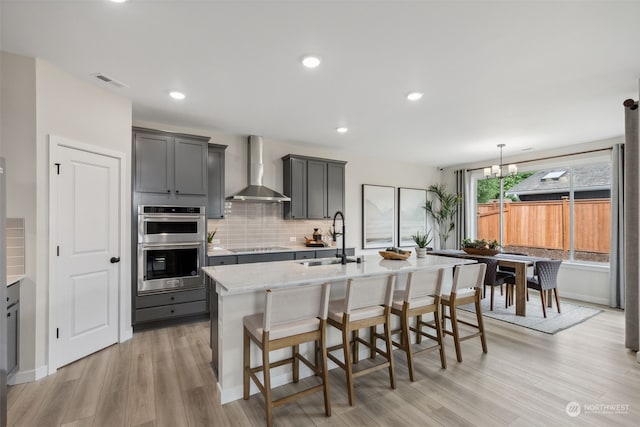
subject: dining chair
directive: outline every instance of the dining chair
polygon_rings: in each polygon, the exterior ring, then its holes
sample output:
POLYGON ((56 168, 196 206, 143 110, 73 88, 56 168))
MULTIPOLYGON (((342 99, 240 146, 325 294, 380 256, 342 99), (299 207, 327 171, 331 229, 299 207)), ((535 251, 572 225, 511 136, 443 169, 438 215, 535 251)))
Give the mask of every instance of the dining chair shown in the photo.
POLYGON ((391 389, 395 389, 396 385, 390 329, 390 321, 391 305, 395 280, 395 276, 391 275, 380 276, 351 278, 347 281, 345 298, 338 300, 331 301, 329 305, 328 324, 340 330, 342 337, 342 343, 328 348, 328 358, 345 371, 347 384, 349 405, 354 406, 354 379, 372 372, 382 369, 388 369, 391 389), (359 343, 369 348, 372 359, 377 353, 385 359, 382 363, 354 372, 354 366, 359 360, 359 343), (384 325, 383 341, 385 345, 384 350, 377 348, 377 334, 375 330, 377 325, 384 325), (370 342, 359 337, 359 329, 370 328, 370 342), (339 349, 343 350, 343 360, 330 353, 339 349))
POLYGON ((265 312, 244 317, 243 360, 243 399, 248 400, 250 396, 250 379, 254 381, 265 399, 266 419, 267 426, 273 426, 273 412, 274 408, 321 390, 323 391, 326 417, 331 415, 327 362, 326 329, 330 284, 281 289, 267 290, 265 294, 265 312), (321 379, 321 383, 290 394, 275 401, 272 397, 270 368, 292 364, 293 382, 299 383, 299 364, 300 360, 306 365, 321 379), (316 364, 311 362, 299 353, 299 345, 307 342, 319 343, 319 358, 316 352, 316 364), (292 347, 292 356, 276 362, 270 362, 270 352, 288 347, 292 347), (262 366, 251 367, 251 344, 252 340, 262 352, 262 366), (257 376, 260 371, 264 374, 262 383, 257 376))
MULTIPOLYGON (((486 265, 486 270, 483 287, 483 292, 484 294, 487 286, 491 286, 490 309, 492 312, 494 308, 494 296, 496 287, 500 288, 501 296, 503 293, 503 285, 507 284, 507 278, 516 276, 509 273, 501 272, 498 269, 498 260, 494 258, 477 257, 479 258, 473 258, 478 262, 486 265)), ((507 307, 509 295, 507 291, 505 295, 505 307, 507 307)))
POLYGON ((482 289, 484 282, 484 277, 487 265, 483 263, 473 264, 459 265, 455 266, 453 280, 450 291, 443 291, 441 296, 443 329, 443 334, 453 336, 456 351, 456 355, 458 362, 462 362, 461 341, 462 341, 480 336, 483 352, 488 353, 485 333, 482 316, 481 301, 482 289), (475 305, 475 311, 477 322, 476 324, 458 319, 456 308, 461 305, 469 304, 472 303, 475 305), (478 330, 477 332, 461 337, 459 331, 458 323, 472 327, 478 330), (450 319, 451 325, 451 330, 446 330, 446 319, 450 319), (446 307, 449 307, 449 315, 446 314, 446 307))
POLYGON ((406 355, 410 382, 414 380, 413 354, 439 350, 442 369, 446 369, 446 359, 440 315, 441 290, 444 272, 451 270, 437 269, 414 271, 408 273, 406 286, 405 290, 398 290, 394 291, 391 313, 400 318, 400 329, 391 331, 391 335, 401 334, 400 342, 392 341, 393 345, 404 351, 406 355), (416 344, 421 344, 422 338, 425 337, 436 342, 435 345, 412 352, 411 333, 416 333, 416 344), (423 321, 422 316, 433 312, 434 321, 430 322, 423 321), (433 328, 433 333, 425 332, 422 327, 433 328), (411 318, 416 318, 415 327, 410 326, 411 318))
MULTIPOLYGON (((527 277, 527 298, 528 296, 528 289, 539 290, 544 319, 547 317, 546 308, 546 302, 545 291, 553 290, 556 302, 558 313, 561 313, 558 289, 557 278, 562 261, 563 260, 546 260, 542 261, 536 261, 534 265, 534 275, 527 277)), ((509 283, 513 282, 515 285, 515 279, 508 278, 509 283)))

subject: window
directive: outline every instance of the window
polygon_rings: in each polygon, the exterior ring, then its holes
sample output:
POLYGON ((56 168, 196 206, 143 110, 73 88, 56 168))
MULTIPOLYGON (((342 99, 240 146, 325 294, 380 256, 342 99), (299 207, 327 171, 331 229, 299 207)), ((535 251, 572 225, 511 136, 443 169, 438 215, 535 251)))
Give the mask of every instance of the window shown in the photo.
POLYGON ((478 239, 500 240, 500 217, 502 212, 502 242, 504 251, 560 259, 594 263, 608 263, 610 250, 611 167, 609 158, 601 158, 558 165, 539 165, 534 169, 503 178, 503 210, 500 209, 500 182, 498 178, 485 179, 480 176, 472 176, 472 188, 475 192, 475 222, 471 227, 478 239))

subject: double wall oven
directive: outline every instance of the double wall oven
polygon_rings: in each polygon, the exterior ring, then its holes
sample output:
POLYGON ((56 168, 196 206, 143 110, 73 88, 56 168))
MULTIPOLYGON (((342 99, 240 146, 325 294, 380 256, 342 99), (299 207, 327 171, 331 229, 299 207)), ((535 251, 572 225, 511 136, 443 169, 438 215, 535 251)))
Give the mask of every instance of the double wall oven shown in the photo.
POLYGON ((204 276, 201 270, 205 263, 206 237, 206 223, 204 206, 197 207, 185 206, 161 206, 139 205, 138 210, 137 281, 138 295, 143 295, 181 289, 200 287, 204 286, 204 276))

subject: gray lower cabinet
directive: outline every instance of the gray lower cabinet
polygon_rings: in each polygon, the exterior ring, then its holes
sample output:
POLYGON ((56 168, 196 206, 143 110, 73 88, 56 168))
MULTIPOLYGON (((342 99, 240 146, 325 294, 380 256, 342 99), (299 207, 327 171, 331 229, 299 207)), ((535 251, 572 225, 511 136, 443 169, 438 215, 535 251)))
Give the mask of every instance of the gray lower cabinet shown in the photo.
POLYGON ((344 211, 345 177, 345 168, 346 162, 334 160, 322 159, 294 155, 290 154, 282 158, 283 162, 283 181, 284 193, 291 198, 291 202, 285 202, 283 211, 285 219, 331 219, 336 211, 344 211))
MULTIPOLYGON (((336 256, 336 248, 327 248, 327 249, 280 252, 274 252, 254 254, 225 255, 221 256, 209 256, 207 259, 207 266, 238 264, 294 260, 334 257, 336 256)), ((355 248, 346 248, 347 255, 352 256, 355 254, 355 248)))
POLYGON ((224 218, 225 188, 225 152, 226 146, 220 145, 209 144, 208 149, 207 163, 208 179, 207 217, 213 219, 224 218))
POLYGON ((196 289, 186 290, 150 295, 136 297, 135 323, 140 323, 174 318, 205 313, 208 311, 207 298, 207 291, 205 287, 196 289))
POLYGON ((17 370, 19 362, 19 294, 20 284, 19 282, 12 285, 7 288, 7 374, 11 374, 17 370))
POLYGON ((141 193, 157 193, 171 195, 190 195, 207 196, 207 169, 208 137, 186 135, 141 128, 133 128, 134 180, 134 191, 141 193))

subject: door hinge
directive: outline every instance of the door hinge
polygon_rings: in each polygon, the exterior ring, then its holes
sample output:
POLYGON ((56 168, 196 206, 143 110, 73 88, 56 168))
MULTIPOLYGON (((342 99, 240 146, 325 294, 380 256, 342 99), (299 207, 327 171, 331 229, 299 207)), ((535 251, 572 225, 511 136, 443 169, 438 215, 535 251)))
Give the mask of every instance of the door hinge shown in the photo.
POLYGON ((56 338, 59 339, 59 328, 56 328, 56 338))
POLYGON ((62 164, 58 163, 54 163, 55 167, 56 165, 57 171, 57 175, 60 175, 60 165, 62 164))
POLYGON ((57 246, 57 251, 56 251, 57 253, 58 258, 60 255, 60 248, 61 247, 57 246))

